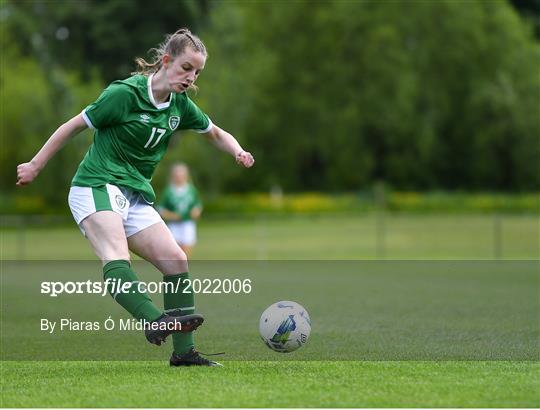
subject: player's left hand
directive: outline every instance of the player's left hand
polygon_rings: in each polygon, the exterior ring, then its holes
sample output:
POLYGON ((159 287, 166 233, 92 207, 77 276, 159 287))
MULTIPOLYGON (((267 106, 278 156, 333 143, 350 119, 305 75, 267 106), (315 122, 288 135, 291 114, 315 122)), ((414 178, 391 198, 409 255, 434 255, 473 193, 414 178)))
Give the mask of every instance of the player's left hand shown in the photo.
POLYGON ((190 215, 191 219, 196 220, 197 220, 200 218, 202 210, 198 207, 194 207, 190 212, 190 215))
POLYGON ((235 158, 237 163, 238 164, 246 168, 250 168, 254 165, 255 161, 251 153, 246 151, 242 151, 237 154, 235 158))

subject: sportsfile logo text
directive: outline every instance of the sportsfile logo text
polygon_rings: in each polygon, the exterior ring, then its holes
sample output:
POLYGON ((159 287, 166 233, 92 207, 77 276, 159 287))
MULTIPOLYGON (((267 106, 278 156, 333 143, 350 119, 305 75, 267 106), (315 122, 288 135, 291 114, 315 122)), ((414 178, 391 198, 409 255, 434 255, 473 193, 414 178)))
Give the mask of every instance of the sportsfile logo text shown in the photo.
POLYGON ((88 281, 69 281, 65 282, 55 281, 45 281, 41 282, 41 294, 45 294, 51 297, 56 297, 62 294, 97 294, 105 297, 109 292, 114 295, 125 293, 147 293, 152 294, 181 293, 226 294, 247 294, 251 293, 252 285, 251 279, 231 279, 227 278, 223 279, 185 279, 176 283, 166 282, 145 282, 139 281, 133 282, 122 281, 115 278, 107 278, 104 282, 87 280, 88 281))
POLYGON ((136 292, 161 293, 161 289, 165 292, 178 292, 180 289, 180 281, 176 283, 162 282, 150 282, 146 283, 141 281, 135 282, 128 281, 123 282, 115 278, 108 278, 103 282, 98 282, 89 280, 85 281, 70 281, 66 282, 52 281, 43 281, 41 284, 41 293, 46 294, 52 297, 56 297, 62 294, 98 294, 102 296, 106 296, 110 288, 112 294, 120 293, 132 293, 136 292), (137 286, 136 290, 131 287, 137 286))

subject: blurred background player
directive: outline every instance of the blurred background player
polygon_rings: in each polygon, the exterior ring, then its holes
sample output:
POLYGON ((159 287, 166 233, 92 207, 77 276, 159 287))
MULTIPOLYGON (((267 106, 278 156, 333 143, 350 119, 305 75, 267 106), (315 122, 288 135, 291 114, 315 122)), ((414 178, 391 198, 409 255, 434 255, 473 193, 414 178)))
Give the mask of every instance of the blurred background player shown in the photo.
POLYGON ((166 222, 176 241, 185 253, 189 259, 197 239, 196 224, 202 213, 202 205, 196 188, 190 181, 189 169, 187 165, 182 163, 178 163, 172 166, 170 174, 170 183, 162 193, 158 208, 159 213, 166 222))

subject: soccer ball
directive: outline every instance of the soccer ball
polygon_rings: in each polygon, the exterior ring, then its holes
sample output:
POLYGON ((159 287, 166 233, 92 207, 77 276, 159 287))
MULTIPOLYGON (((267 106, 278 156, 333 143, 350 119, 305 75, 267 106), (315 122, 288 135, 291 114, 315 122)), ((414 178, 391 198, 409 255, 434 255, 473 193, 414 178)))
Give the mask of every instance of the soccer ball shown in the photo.
POLYGON ((259 331, 262 339, 269 348, 277 352, 285 353, 294 351, 306 343, 309 337, 311 329, 311 321, 308 313, 300 304, 290 301, 280 301, 269 306, 263 313, 260 319, 259 326, 259 331))

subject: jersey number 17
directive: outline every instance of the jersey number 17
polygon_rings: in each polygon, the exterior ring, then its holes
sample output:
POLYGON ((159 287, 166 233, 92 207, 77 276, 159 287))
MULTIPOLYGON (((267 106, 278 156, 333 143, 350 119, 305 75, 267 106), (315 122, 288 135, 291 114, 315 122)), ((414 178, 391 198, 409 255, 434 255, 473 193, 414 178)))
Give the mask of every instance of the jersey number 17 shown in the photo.
POLYGON ((166 132, 166 129, 164 129, 153 127, 152 132, 147 142, 144 147, 145 148, 154 148, 161 140, 163 136, 166 132), (156 133, 158 134, 157 138, 154 143, 150 146, 149 146, 156 135, 156 133))

